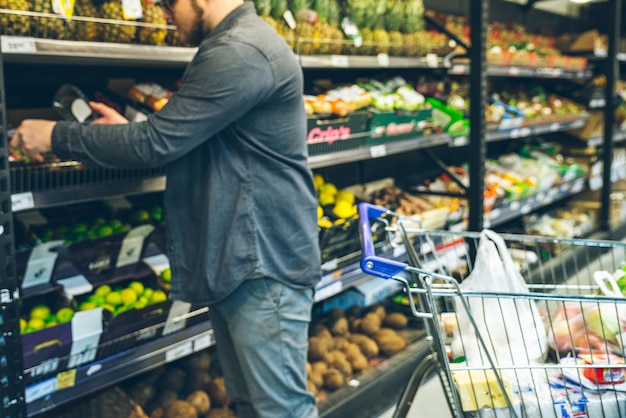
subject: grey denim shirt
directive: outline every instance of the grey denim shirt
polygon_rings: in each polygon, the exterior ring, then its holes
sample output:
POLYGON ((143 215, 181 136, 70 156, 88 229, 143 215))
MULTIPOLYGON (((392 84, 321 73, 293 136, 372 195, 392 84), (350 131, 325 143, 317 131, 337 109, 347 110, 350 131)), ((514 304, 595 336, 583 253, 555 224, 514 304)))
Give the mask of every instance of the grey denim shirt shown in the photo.
POLYGON ((167 181, 164 201, 169 255, 173 276, 172 297, 195 303, 214 303, 224 298, 246 279, 266 276, 297 288, 312 287, 321 277, 317 227, 317 205, 311 172, 307 164, 306 120, 302 96, 302 72, 294 54, 282 39, 256 15, 253 3, 247 2, 228 15, 203 41, 185 72, 180 89, 159 112, 149 115, 147 122, 110 126, 59 122, 53 131, 52 149, 59 157, 107 167, 140 169, 167 165, 167 181))

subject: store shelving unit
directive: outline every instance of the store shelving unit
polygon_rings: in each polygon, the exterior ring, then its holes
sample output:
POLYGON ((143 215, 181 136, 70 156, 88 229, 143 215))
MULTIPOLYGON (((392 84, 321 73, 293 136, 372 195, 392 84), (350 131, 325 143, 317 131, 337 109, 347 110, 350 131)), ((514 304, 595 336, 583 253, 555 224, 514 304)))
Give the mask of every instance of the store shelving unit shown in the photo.
MULTIPOLYGON (((0 353, 8 353, 7 358, 0 356, 1 417, 10 418, 33 416, 80 398, 108 386, 205 348, 214 344, 210 322, 204 322, 107 358, 76 368, 71 384, 58 390, 58 375, 24 387, 22 380, 21 341, 19 334, 19 305, 18 284, 14 276, 12 213, 124 195, 135 195, 163 191, 166 178, 161 174, 96 184, 72 185, 49 190, 26 190, 11 194, 9 187, 11 180, 10 167, 0 164, 0 201, 2 205, 0 243, 3 253, 0 264, 0 353)), ((561 69, 487 66, 485 60, 485 35, 489 9, 487 1, 472 2, 469 11, 473 32, 469 63, 459 63, 448 57, 429 56, 416 58, 391 57, 384 53, 374 56, 299 56, 302 69, 337 71, 344 69, 397 69, 422 71, 443 70, 452 75, 469 75, 472 88, 470 95, 472 129, 469 136, 454 137, 444 134, 435 134, 329 154, 310 156, 309 165, 314 169, 386 157, 434 147, 469 147, 470 187, 467 194, 469 202, 469 229, 478 230, 485 226, 493 227, 574 195, 586 188, 586 179, 574 179, 525 199, 494 209, 486 218, 483 209, 483 166, 488 142, 513 140, 575 129, 585 124, 585 116, 574 120, 502 131, 485 131, 484 104, 487 76, 553 79, 586 78, 592 74, 588 71, 570 71, 561 69)), ((13 64, 122 67, 161 68, 182 69, 194 56, 195 48, 110 44, 2 36, 0 60, 0 141, 2 161, 6 161, 7 148, 5 84, 4 68, 13 64)), ((341 389, 320 404, 321 415, 326 418, 343 417, 354 413, 357 403, 362 410, 375 410, 383 397, 386 408, 427 350, 426 341, 418 341, 383 368, 376 371, 358 384, 341 389)), ((596 102, 594 107, 603 108, 606 116, 604 138, 591 140, 590 144, 602 146, 604 163, 601 219, 603 230, 592 237, 610 239, 625 231, 608 228, 611 162, 614 141, 624 141, 626 134, 613 132, 613 96, 618 60, 624 60, 616 51, 621 0, 614 0, 616 16, 610 23, 608 58, 602 62, 606 63, 607 87, 604 102, 596 102)), ((331 272, 325 275, 316 292, 316 303, 373 279, 361 272, 358 264, 353 263, 338 269, 326 266, 331 272)), ((401 248, 391 251, 390 257, 401 259, 404 255, 401 248)))

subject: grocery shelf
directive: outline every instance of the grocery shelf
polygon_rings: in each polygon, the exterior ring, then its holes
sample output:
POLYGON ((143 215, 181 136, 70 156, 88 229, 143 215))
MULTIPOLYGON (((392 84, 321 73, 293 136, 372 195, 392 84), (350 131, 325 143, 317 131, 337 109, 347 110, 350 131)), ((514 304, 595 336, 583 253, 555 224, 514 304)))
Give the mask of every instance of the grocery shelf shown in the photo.
POLYGON ((125 195, 125 196, 139 194, 161 191, 165 190, 165 176, 131 180, 122 180, 115 182, 100 184, 86 184, 79 186, 72 186, 44 191, 27 192, 15 193, 11 195, 12 211, 17 212, 21 211, 83 202, 103 199, 116 196, 125 195))
MULTIPOLYGON (((578 70, 568 70, 560 68, 531 67, 511 66, 507 66, 487 65, 487 74, 491 76, 512 77, 539 78, 562 79, 578 79, 589 78, 593 73, 589 70, 580 71, 578 70)), ((453 64, 449 70, 449 74, 460 75, 465 75, 469 74, 469 64, 453 64)))
POLYGON ((334 165, 364 160, 367 159, 383 157, 389 155, 397 154, 419 149, 427 148, 447 144, 449 140, 448 134, 436 134, 398 141, 393 141, 371 146, 361 147, 356 149, 312 156, 309 157, 309 166, 314 169, 334 165))
POLYGON ((196 48, 112 43, 57 40, 28 37, 2 36, 0 39, 4 61, 9 63, 48 64, 53 64, 74 65, 72 64, 114 66, 118 65, 129 66, 184 67, 189 63, 196 52, 196 48))
POLYGON ((310 56, 304 55, 299 56, 300 65, 304 68, 316 68, 320 69, 343 68, 365 69, 372 68, 447 68, 445 59, 434 54, 428 54, 423 57, 396 57, 385 54, 379 54, 375 56, 332 55, 314 55, 310 56))
MULTIPOLYGON (((533 126, 529 126, 506 130, 488 131, 486 134, 486 140, 489 142, 530 137, 534 135, 539 135, 549 133, 562 132, 583 127, 587 120, 587 116, 582 116, 579 118, 574 120, 562 122, 556 122, 533 126)), ((450 138, 450 146, 457 147, 469 145, 469 136, 459 136, 450 138)))
POLYGON ((494 208, 485 214, 484 225, 487 228, 502 224, 512 220, 560 200, 567 198, 584 190, 586 185, 586 179, 582 177, 569 181, 567 181, 519 201, 514 201, 494 208))
MULTIPOLYGON (((604 142, 604 138, 602 136, 598 136, 596 137, 590 138, 589 140, 585 141, 589 146, 602 146, 604 142)), ((626 131, 618 131, 614 133, 613 138, 613 142, 618 143, 616 142, 621 142, 626 140, 626 131)))
POLYGON ((79 367, 72 372, 68 382, 68 373, 60 373, 56 376, 25 387, 28 416, 33 416, 56 408, 62 405, 123 381, 131 377, 204 349, 214 344, 213 331, 209 321, 198 324, 113 356, 79 367), (57 390, 59 382, 63 382, 65 389, 57 390))

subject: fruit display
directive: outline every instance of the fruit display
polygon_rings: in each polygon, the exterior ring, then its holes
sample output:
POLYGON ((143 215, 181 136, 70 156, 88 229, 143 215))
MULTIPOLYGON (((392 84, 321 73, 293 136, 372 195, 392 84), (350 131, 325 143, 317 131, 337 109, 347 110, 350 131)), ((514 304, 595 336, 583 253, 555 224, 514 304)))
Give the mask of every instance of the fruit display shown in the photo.
POLYGON ((124 21, 124 12, 121 0, 107 0, 102 5, 100 10, 102 18, 119 21, 117 23, 107 23, 103 28, 103 39, 105 42, 124 43, 129 43, 133 41, 135 37, 137 29, 137 26, 121 23, 120 21, 124 21))
POLYGON ((366 107, 370 104, 372 97, 365 89, 355 84, 338 87, 334 87, 323 91, 316 95, 306 94, 303 99, 307 116, 314 116, 320 118, 345 117, 355 111, 366 107))
POLYGON ((593 215, 587 212, 575 209, 560 209, 552 213, 531 216, 526 220, 524 228, 526 233, 531 234, 559 238, 571 238, 584 236, 593 231, 594 223, 593 215))
MULTIPOLYGON (((6 14, 0 13, 0 26, 2 34, 13 35, 29 35, 31 23, 29 17, 15 14, 6 14)), ((3 9, 19 11, 29 11, 29 2, 26 0, 0 0, 0 8, 3 9)))
POLYGON ((164 9, 152 0, 143 0, 143 22, 152 25, 159 25, 159 27, 147 26, 140 27, 138 35, 140 43, 154 45, 165 45, 165 39, 168 33, 166 26, 167 22, 164 9))
POLYGON ((88 294, 82 295, 76 301, 78 311, 84 311, 96 308, 101 308, 108 311, 114 315, 118 315, 122 313, 133 309, 138 310, 166 301, 168 297, 165 291, 154 286, 152 287, 146 286, 142 281, 134 280, 124 285, 114 285, 104 284, 99 286, 92 292, 88 294))
POLYGON ((391 111, 414 112, 428 105, 427 104, 424 96, 420 93, 402 77, 395 77, 385 81, 373 79, 366 82, 360 85, 371 95, 371 106, 382 111, 391 111))
POLYGON ((65 17, 56 14, 53 8, 52 0, 35 0, 30 2, 31 11, 38 13, 51 15, 55 15, 58 17, 38 17, 34 18, 34 25, 33 29, 36 28, 40 37, 52 39, 65 39, 67 32, 67 24, 68 22, 65 17))
MULTIPOLYGON (((71 26, 74 32, 73 35, 76 40, 83 41, 99 41, 101 37, 103 26, 101 23, 93 21, 72 19, 71 26)), ((77 16, 87 18, 98 18, 100 13, 98 9, 91 0, 76 0, 74 8, 74 16, 77 16)))
POLYGON ((64 323, 71 321, 74 315, 75 311, 72 307, 65 306, 58 309, 54 312, 46 304, 39 304, 31 308, 28 313, 20 318, 20 330, 22 334, 38 331, 45 328, 49 328, 64 323))
POLYGON ((329 228, 334 225, 343 223, 347 220, 353 218, 357 215, 356 200, 354 193, 347 189, 338 190, 333 183, 325 181, 324 177, 317 172, 314 176, 314 183, 318 196, 318 226, 321 228, 329 228))

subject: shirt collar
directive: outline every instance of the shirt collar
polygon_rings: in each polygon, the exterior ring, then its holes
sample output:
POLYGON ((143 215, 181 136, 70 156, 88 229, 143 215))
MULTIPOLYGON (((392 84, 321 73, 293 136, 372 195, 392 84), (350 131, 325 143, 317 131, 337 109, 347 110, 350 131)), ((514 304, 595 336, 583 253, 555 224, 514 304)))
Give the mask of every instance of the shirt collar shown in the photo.
POLYGON ((256 14, 256 10, 252 1, 246 1, 228 14, 214 29, 207 34, 206 38, 213 36, 231 27, 236 21, 242 17, 253 13, 256 14))

